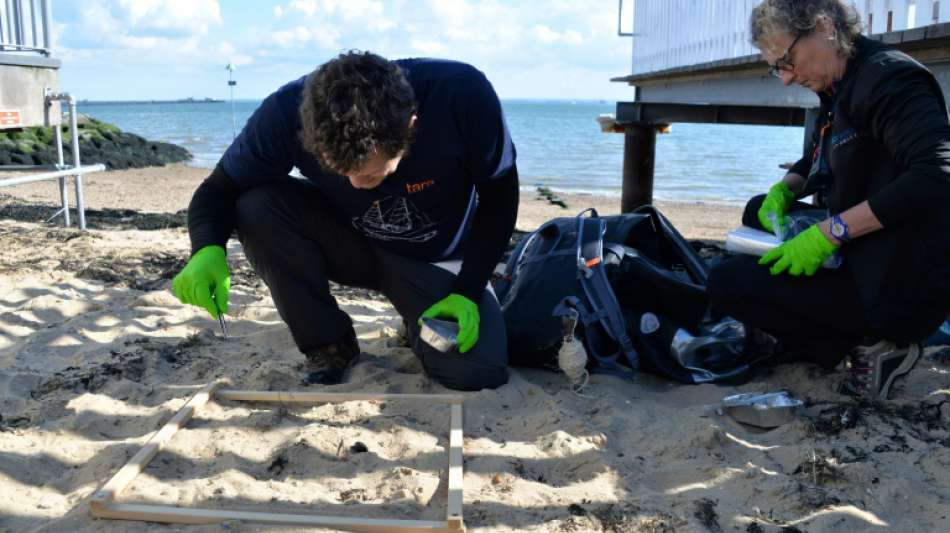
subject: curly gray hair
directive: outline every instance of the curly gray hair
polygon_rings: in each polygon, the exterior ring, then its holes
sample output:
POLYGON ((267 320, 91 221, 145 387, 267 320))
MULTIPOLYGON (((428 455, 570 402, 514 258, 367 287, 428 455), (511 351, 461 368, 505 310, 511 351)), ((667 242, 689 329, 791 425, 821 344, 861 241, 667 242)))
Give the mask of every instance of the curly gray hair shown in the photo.
POLYGON ((764 40, 782 32, 786 33, 794 37, 807 35, 815 31, 821 18, 826 17, 835 29, 835 44, 840 55, 849 56, 853 51, 853 41, 861 32, 861 23, 859 15, 853 5, 842 0, 763 0, 752 12, 750 18, 750 39, 753 45, 761 49, 764 40))

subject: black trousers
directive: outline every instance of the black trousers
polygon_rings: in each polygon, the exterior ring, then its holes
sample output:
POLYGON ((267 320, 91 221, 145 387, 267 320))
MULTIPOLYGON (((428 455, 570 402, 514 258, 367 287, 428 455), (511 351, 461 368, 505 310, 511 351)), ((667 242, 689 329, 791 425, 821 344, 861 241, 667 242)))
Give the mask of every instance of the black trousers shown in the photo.
POLYGON ((505 328, 499 304, 493 293, 486 288, 479 303, 480 333, 477 344, 465 354, 436 352, 419 339, 418 318, 428 307, 449 294, 456 275, 435 265, 383 251, 335 216, 327 200, 312 184, 289 177, 245 192, 237 201, 237 222, 238 234, 250 263, 269 288, 280 316, 287 323, 297 347, 303 352, 315 347, 345 340, 353 331, 352 320, 337 304, 329 289, 329 280, 343 285, 378 290, 388 298, 406 322, 413 352, 419 357, 428 375, 449 388, 460 390, 495 388, 507 382, 507 354, 505 328))
MULTIPOLYGON (((710 270, 708 281, 708 291, 713 311, 730 316, 748 325, 766 332, 777 338, 788 356, 830 367, 837 365, 849 350, 861 343, 868 331, 864 310, 847 264, 837 269, 820 268, 813 276, 794 276, 784 273, 773 277, 768 266, 757 265, 758 257, 739 255, 725 259, 710 270)), ((742 220, 743 225, 764 230, 758 219, 757 213, 765 197, 761 195, 753 198, 746 205, 742 220)), ((797 202, 790 208, 790 212, 816 208, 809 204, 797 202)))

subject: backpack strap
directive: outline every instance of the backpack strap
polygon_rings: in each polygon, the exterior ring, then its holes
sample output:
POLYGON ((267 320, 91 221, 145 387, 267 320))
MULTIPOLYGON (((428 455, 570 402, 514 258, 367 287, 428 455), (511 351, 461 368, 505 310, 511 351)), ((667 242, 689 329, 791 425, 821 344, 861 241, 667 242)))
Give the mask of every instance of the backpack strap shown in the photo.
POLYGON ((558 255, 551 253, 537 257, 525 259, 524 256, 532 242, 536 239, 540 237, 546 232, 555 233, 554 242, 551 247, 551 250, 555 250, 562 237, 555 222, 548 222, 543 225, 523 238, 514 249, 507 262, 501 278, 494 284, 494 288, 497 299, 502 303, 506 299, 511 288, 515 273, 519 266, 536 261, 547 259, 549 255, 558 255))
POLYGON ((617 357, 621 354, 620 350, 608 356, 601 355, 601 351, 596 349, 596 346, 604 346, 606 342, 605 335, 601 326, 600 319, 597 313, 591 312, 581 299, 575 296, 570 296, 563 299, 554 309, 552 315, 560 317, 576 315, 583 325, 585 347, 589 356, 595 360, 596 364, 591 368, 591 372, 609 374, 628 379, 634 377, 635 371, 617 362, 617 357))
POLYGON ((682 260, 686 269, 695 283, 706 286, 708 276, 708 268, 705 263, 687 241, 675 228, 669 220, 652 205, 639 206, 633 213, 646 214, 654 220, 659 231, 666 236, 669 242, 682 260))
POLYGON ((609 361, 608 367, 618 367, 617 360, 622 353, 630 369, 627 373, 636 372, 639 368, 639 358, 626 329, 626 324, 618 301, 610 285, 603 262, 603 238, 606 228, 605 221, 594 213, 592 217, 584 217, 583 212, 577 218, 577 232, 578 236, 576 254, 579 280, 589 307, 583 310, 578 309, 588 335, 599 335, 601 330, 620 347, 613 354, 601 354, 597 347, 606 345, 595 340, 589 343, 589 351, 600 363, 605 364, 609 361), (601 328, 589 327, 595 323, 599 323, 601 328))

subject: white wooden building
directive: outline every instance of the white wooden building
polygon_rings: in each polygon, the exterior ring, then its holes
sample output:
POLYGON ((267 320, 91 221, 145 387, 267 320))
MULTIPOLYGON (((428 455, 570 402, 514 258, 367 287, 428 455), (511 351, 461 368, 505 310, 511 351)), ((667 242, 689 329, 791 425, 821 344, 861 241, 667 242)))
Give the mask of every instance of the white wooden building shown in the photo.
MULTIPOLYGON (((617 120, 626 135, 622 209, 626 211, 652 201, 653 163, 656 129, 674 122, 722 123, 808 126, 818 105, 816 94, 799 86, 784 87, 780 80, 768 75, 766 64, 749 40, 749 18, 752 10, 762 0, 619 0, 622 17, 619 26, 631 29, 632 49, 631 74, 612 80, 634 86, 634 102, 617 102, 617 120)), ((932 69, 950 102, 950 0, 850 0, 863 22, 865 35, 900 48, 932 69)))
MULTIPOLYGON (((758 54, 749 41, 749 14, 761 0, 636 0, 632 11, 633 45, 631 74, 644 74, 727 59, 731 59, 758 54)), ((950 0, 857 0, 853 4, 859 13, 868 34, 874 34, 913 29, 950 21, 950 0)))

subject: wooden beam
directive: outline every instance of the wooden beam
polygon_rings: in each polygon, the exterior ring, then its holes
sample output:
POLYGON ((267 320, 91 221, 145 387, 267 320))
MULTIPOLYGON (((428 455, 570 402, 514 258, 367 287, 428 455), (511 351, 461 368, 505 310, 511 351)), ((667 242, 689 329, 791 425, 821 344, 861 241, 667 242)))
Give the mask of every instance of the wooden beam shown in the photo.
POLYGON ((804 125, 806 109, 798 107, 787 107, 698 104, 637 102, 618 102, 616 108, 616 121, 622 124, 650 123, 655 124, 688 123, 712 123, 799 126, 804 125))
POLYGON ((207 403, 216 389, 227 382, 221 381, 216 381, 208 384, 191 397, 181 409, 157 432, 146 443, 102 488, 92 495, 90 504, 94 515, 98 516, 97 511, 101 510, 103 505, 110 502, 136 477, 171 438, 193 415, 200 407, 207 403))
POLYGON ((219 388, 228 382, 223 380, 210 383, 197 392, 106 484, 90 498, 90 508, 94 516, 104 518, 187 524, 211 524, 231 520, 253 521, 274 524, 321 527, 364 533, 428 533, 433 532, 456 533, 465 531, 462 509, 463 501, 463 436, 462 405, 465 397, 455 394, 430 395, 420 394, 320 393, 288 391, 245 391, 219 388), (328 403, 367 400, 419 400, 450 403, 450 424, 448 458, 446 521, 380 519, 214 509, 189 509, 180 507, 134 503, 116 503, 115 498, 145 467, 178 430, 212 397, 216 399, 290 403, 328 403))
POLYGON ((621 212, 628 213, 641 206, 651 204, 653 191, 656 135, 656 125, 649 123, 624 124, 625 139, 623 157, 621 212))
POLYGON ((445 522, 436 521, 381 519, 259 512, 218 509, 184 508, 169 506, 138 504, 121 504, 111 503, 102 507, 96 516, 103 518, 198 525, 214 524, 231 520, 258 522, 270 524, 322 527, 364 533, 388 533, 397 531, 401 533, 427 533, 455 531, 448 529, 445 522))
POLYGON ((222 400, 286 403, 331 403, 353 401, 389 401, 396 400, 401 401, 410 400, 442 402, 453 404, 461 404, 464 400, 464 396, 452 394, 394 394, 372 393, 329 393, 286 391, 251 391, 227 389, 223 389, 215 392, 215 399, 222 400))
POLYGON ((448 527, 456 531, 464 529, 462 510, 463 502, 463 413, 461 404, 451 404, 451 415, 448 458, 447 522, 448 527))

